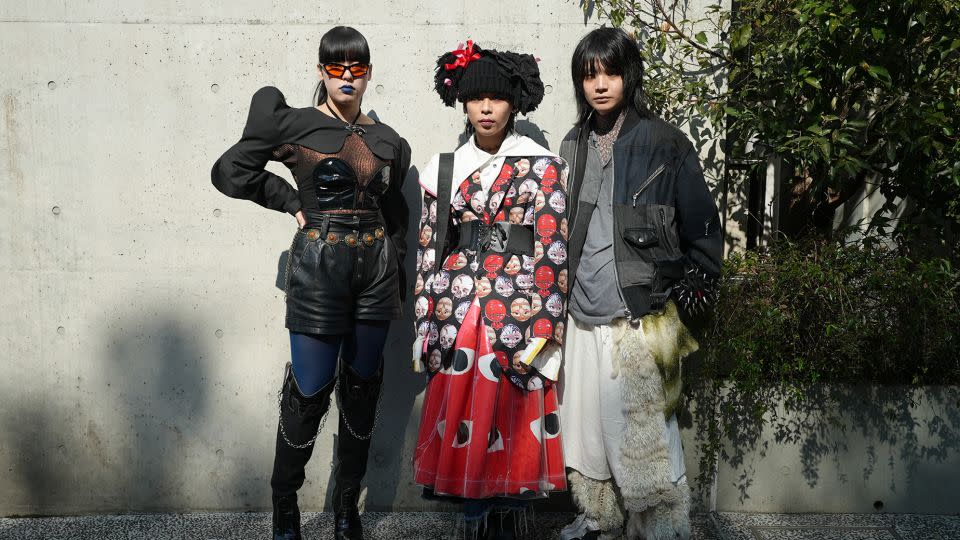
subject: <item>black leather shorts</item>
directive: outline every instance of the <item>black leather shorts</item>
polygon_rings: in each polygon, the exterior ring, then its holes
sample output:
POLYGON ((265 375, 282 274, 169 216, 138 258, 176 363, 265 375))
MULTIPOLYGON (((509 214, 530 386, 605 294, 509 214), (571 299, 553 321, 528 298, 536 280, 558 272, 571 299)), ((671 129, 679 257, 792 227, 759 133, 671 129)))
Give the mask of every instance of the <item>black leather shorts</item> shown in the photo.
POLYGON ((343 334, 351 331, 356 320, 386 320, 399 319, 401 315, 399 272, 397 252, 378 217, 360 217, 331 215, 320 227, 297 230, 288 259, 286 277, 286 327, 291 331, 319 334, 343 334))

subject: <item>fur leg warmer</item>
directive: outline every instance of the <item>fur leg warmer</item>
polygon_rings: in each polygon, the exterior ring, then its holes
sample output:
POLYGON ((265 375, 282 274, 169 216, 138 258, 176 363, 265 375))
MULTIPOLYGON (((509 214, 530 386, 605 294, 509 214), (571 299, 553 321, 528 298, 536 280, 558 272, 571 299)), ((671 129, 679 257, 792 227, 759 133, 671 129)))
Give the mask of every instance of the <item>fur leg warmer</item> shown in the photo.
POLYGON ((689 487, 686 482, 681 482, 674 487, 676 492, 672 499, 676 502, 659 504, 642 512, 630 512, 627 528, 627 539, 656 540, 689 540, 692 535, 689 517, 690 509, 690 496, 689 487))
POLYGON ((621 530, 624 525, 624 516, 621 510, 620 502, 613 479, 603 480, 596 480, 585 476, 570 468, 568 480, 573 499, 580 511, 585 512, 587 517, 596 520, 601 530, 607 531, 621 530))
POLYGON ((638 513, 663 503, 670 504, 676 502, 676 493, 668 449, 664 435, 665 401, 662 377, 641 330, 624 320, 614 325, 614 356, 619 361, 624 411, 627 425, 621 448, 623 477, 619 487, 624 500, 626 510, 638 513))

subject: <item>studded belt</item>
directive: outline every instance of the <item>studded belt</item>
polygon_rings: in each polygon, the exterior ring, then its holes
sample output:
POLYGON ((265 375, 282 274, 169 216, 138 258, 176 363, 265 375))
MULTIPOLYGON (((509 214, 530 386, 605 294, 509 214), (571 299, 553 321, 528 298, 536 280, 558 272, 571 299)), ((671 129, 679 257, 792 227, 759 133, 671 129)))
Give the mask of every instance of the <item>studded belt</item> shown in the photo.
POLYGON ((356 247, 362 243, 367 246, 372 246, 375 242, 384 240, 385 234, 384 227, 378 227, 372 230, 355 232, 337 232, 328 230, 325 236, 320 229, 312 228, 302 230, 302 233, 306 235, 308 241, 322 241, 329 245, 335 245, 339 243, 343 243, 350 247, 356 247))

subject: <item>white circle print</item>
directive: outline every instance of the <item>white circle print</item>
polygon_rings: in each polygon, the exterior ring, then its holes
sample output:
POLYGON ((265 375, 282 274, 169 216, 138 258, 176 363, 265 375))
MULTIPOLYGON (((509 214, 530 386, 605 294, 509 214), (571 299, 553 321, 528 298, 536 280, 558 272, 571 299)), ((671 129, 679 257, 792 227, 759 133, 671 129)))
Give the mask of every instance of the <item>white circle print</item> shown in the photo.
POLYGON ((464 298, 472 292, 474 284, 474 280, 470 275, 462 274, 454 278, 451 289, 454 297, 458 299, 464 298))
POLYGON ((555 293, 550 295, 546 301, 545 306, 548 312, 555 317, 559 317, 562 312, 563 308, 563 302, 562 298, 559 294, 555 293))
POLYGON ((557 213, 562 214, 565 212, 566 206, 566 197, 562 191, 554 191, 550 196, 548 201, 550 205, 557 213))
POLYGON ((547 253, 548 257, 554 264, 561 265, 567 260, 567 252, 565 243, 561 241, 555 241, 550 246, 547 253))
POLYGON ((458 304, 458 305, 455 311, 455 316, 458 322, 462 324, 463 321, 471 305, 471 301, 465 301, 458 304))
POLYGON ((548 158, 542 158, 537 160, 533 167, 534 173, 542 179, 547 169, 551 164, 552 159, 548 158))
POLYGON ((501 330, 500 337, 500 341, 509 348, 514 348, 522 339, 520 328, 513 324, 508 324, 501 330))
POLYGON ((446 291, 450 284, 450 280, 449 273, 445 271, 440 271, 434 275, 434 280, 432 286, 435 294, 440 294, 446 291))
POLYGON ((457 326, 450 324, 444 326, 439 335, 440 345, 442 349, 450 349, 454 344, 457 334, 457 326))
POLYGON ((437 343, 439 336, 439 330, 437 324, 431 321, 429 328, 428 339, 429 345, 434 345, 437 343))
POLYGON ((513 283, 511 278, 507 276, 501 276, 497 278, 495 284, 495 290, 499 295, 504 297, 508 297, 512 295, 514 291, 513 283))

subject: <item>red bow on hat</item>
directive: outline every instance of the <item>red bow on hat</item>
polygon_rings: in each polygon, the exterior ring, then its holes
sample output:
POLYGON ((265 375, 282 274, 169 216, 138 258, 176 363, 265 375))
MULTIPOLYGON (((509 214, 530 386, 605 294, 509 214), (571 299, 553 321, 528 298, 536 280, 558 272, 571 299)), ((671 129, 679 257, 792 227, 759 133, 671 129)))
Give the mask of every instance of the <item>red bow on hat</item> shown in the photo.
POLYGON ((470 62, 480 59, 481 55, 473 50, 474 45, 472 40, 468 40, 467 43, 466 48, 463 48, 463 44, 458 44, 458 49, 451 52, 457 57, 456 62, 444 64, 445 70, 453 70, 459 67, 465 68, 470 62))

